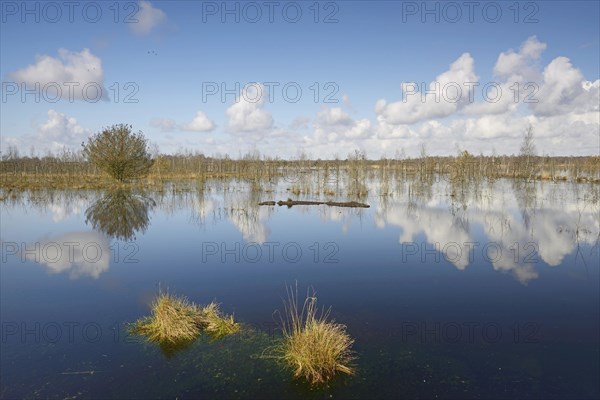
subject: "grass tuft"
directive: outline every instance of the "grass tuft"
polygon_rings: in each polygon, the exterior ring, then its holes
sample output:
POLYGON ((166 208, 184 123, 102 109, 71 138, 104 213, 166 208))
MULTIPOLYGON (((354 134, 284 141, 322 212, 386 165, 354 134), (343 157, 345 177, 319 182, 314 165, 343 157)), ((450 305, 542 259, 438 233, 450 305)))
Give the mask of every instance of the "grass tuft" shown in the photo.
POLYGON ((285 312, 285 318, 282 317, 282 330, 284 338, 282 344, 275 348, 276 358, 283 359, 293 371, 296 378, 303 377, 311 384, 321 384, 331 379, 338 373, 353 375, 354 369, 351 364, 354 358, 351 349, 354 340, 347 334, 345 325, 336 323, 329 319, 330 309, 326 310, 317 308, 317 299, 314 291, 309 291, 301 309, 298 306, 297 286, 294 292, 290 286, 287 290, 288 300, 284 302, 285 312))
POLYGON ((234 317, 231 315, 226 315, 222 314, 217 303, 211 301, 211 303, 203 307, 201 313, 201 323, 204 331, 211 335, 215 340, 238 332, 240 328, 239 324, 234 321, 234 317))
POLYGON ((152 315, 141 319, 136 322, 133 327, 133 332, 146 336, 149 341, 163 343, 177 343, 194 340, 200 333, 200 328, 199 324, 201 316, 201 311, 198 306, 190 302, 184 297, 178 297, 169 293, 160 293, 156 299, 152 302, 152 315))
POLYGON ((153 302, 151 316, 142 318, 134 323, 130 328, 131 333, 145 336, 149 341, 158 343, 162 345, 177 345, 195 340, 202 332, 206 332, 216 340, 239 331, 239 324, 234 321, 233 316, 228 316, 221 313, 218 304, 213 302, 206 306, 202 307, 190 302, 187 298, 167 293, 160 293, 153 302))

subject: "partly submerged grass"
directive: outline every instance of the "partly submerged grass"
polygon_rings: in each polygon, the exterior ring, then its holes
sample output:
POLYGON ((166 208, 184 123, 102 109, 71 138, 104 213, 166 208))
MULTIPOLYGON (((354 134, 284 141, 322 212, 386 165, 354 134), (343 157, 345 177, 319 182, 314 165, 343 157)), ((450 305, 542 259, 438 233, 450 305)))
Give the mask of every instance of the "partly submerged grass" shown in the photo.
POLYGON ((295 377, 303 377, 311 384, 318 384, 326 382, 338 373, 354 375, 354 369, 351 364, 354 358, 351 349, 354 340, 347 334, 345 325, 328 321, 330 310, 317 309, 317 299, 314 292, 309 292, 300 310, 298 306, 297 286, 295 293, 290 286, 287 288, 288 300, 284 302, 285 312, 285 318, 282 317, 282 328, 284 339, 282 343, 274 349, 276 353, 275 357, 284 360, 293 371, 295 377))
POLYGON ((237 332, 240 328, 239 324, 234 321, 233 315, 225 315, 220 312, 218 303, 212 302, 201 309, 201 324, 204 331, 211 335, 215 340, 237 332))
POLYGON ((179 344, 195 340, 202 332, 206 332, 216 339, 239 331, 239 324, 234 321, 233 316, 223 315, 220 311, 217 303, 211 303, 203 308, 189 301, 184 297, 180 297, 167 293, 160 293, 152 304, 152 313, 150 317, 144 317, 132 324, 130 329, 132 333, 146 336, 149 341, 164 344, 179 344))
POLYGON ((133 329, 135 333, 143 335, 147 337, 149 341, 163 343, 176 343, 194 340, 200 333, 200 326, 199 324, 201 315, 200 308, 196 305, 190 302, 184 297, 178 297, 169 293, 160 293, 152 304, 152 315, 139 320, 134 324, 133 329))

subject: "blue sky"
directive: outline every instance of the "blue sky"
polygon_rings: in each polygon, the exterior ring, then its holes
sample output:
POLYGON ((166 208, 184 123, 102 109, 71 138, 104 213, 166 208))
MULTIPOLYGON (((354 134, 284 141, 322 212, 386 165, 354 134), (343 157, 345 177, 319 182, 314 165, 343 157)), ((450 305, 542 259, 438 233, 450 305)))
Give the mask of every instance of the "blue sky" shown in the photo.
POLYGON ((468 2, 338 1, 275 2, 271 23, 268 2, 206 2, 198 1, 78 2, 69 21, 69 9, 61 1, 50 7, 43 2, 2 2, 1 36, 2 118, 0 126, 2 151, 11 145, 28 154, 32 145, 37 153, 75 148, 91 134, 115 123, 131 123, 165 153, 188 149, 210 155, 227 153, 234 157, 255 150, 270 156, 293 157, 302 152, 314 157, 341 157, 358 148, 371 157, 418 154, 422 142, 431 154, 455 154, 458 148, 477 153, 516 153, 527 125, 533 125, 539 154, 584 155, 600 153, 599 68, 600 9, 598 1, 476 2, 471 23, 468 2), (230 92, 222 102, 220 88, 242 88, 251 83, 238 102, 230 92), (82 98, 81 87, 90 85, 92 99, 98 86, 104 95, 99 101, 82 98), (403 81, 434 92, 424 97, 405 86, 403 102, 403 81), (501 88, 501 96, 484 98, 482 87, 501 88), (39 102, 32 93, 23 97, 23 89, 35 90, 38 83, 39 102), (69 100, 67 82, 74 82, 74 99, 69 100), (215 84, 220 92, 207 96, 205 90, 215 84), (54 87, 62 87, 62 97, 54 98, 54 87), (130 13, 138 22, 124 23, 130 13), (263 13, 255 24, 256 8, 263 13), (235 12, 222 16, 224 7, 235 12), (297 9, 303 13, 293 24, 297 9), (303 92, 294 102, 297 87, 303 92), (102 14, 93 22, 96 9, 102 14), (287 83, 288 97, 281 90, 287 83), (434 12, 423 15, 425 7, 434 12), (125 102, 127 96, 138 103, 125 102))

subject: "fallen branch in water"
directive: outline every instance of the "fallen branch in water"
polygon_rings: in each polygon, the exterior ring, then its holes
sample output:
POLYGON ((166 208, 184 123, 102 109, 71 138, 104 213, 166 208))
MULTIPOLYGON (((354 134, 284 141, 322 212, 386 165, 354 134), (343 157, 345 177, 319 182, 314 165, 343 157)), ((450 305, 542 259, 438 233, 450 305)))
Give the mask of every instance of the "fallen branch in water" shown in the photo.
POLYGON ((102 371, 96 371, 92 370, 90 371, 82 371, 64 372, 63 372, 59 374, 66 375, 72 375, 87 374, 92 375, 102 371))
POLYGON ((326 201, 328 202, 320 201, 298 201, 290 199, 286 201, 281 200, 277 202, 273 201, 265 201, 258 204, 272 206, 276 205, 283 206, 287 206, 289 208, 295 205, 323 205, 340 207, 361 208, 369 208, 370 205, 353 201, 347 202, 342 202, 326 201))

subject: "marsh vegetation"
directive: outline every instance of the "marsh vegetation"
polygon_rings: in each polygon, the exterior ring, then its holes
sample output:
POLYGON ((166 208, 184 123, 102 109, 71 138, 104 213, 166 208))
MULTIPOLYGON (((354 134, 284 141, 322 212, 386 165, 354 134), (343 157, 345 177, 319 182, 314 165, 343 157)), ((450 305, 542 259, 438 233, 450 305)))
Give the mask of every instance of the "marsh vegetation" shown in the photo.
POLYGON ((283 316, 279 312, 283 337, 282 343, 271 349, 272 357, 282 360, 293 372, 295 377, 305 379, 312 385, 325 383, 339 373, 353 375, 355 370, 352 364, 354 357, 351 347, 354 341, 347 333, 345 325, 337 323, 330 318, 331 309, 319 308, 317 304, 317 297, 313 289, 308 289, 305 300, 299 304, 297 285, 293 287, 286 287, 288 297, 284 304, 283 316))
MULTIPOLYGON (((352 364, 355 357, 351 349, 354 340, 347 334, 345 325, 337 323, 330 318, 331 309, 318 308, 316 294, 312 289, 308 290, 303 304, 299 305, 297 283, 295 288, 286 286, 288 298, 284 305, 284 314, 280 315, 280 326, 283 337, 277 345, 263 350, 262 357, 280 360, 292 370, 295 378, 304 378, 311 386, 325 383, 339 373, 353 375, 355 370, 352 364)), ((240 324, 234 320, 233 316, 223 314, 215 301, 202 307, 190 301, 185 297, 161 291, 151 304, 151 316, 144 317, 129 325, 130 334, 143 336, 149 341, 157 344, 168 354, 187 348, 202 334, 207 334, 212 340, 218 340, 240 331, 240 324)))
POLYGON ((164 345, 181 345, 193 341, 202 333, 206 333, 216 340, 239 331, 239 324, 235 322, 232 315, 225 315, 221 312, 217 303, 212 302, 205 306, 201 306, 189 301, 186 297, 178 296, 165 292, 161 292, 152 303, 151 310, 151 316, 142 318, 131 325, 130 329, 132 333, 145 336, 149 341, 164 345))
POLYGON ((428 181, 438 176, 458 184, 471 181, 484 182, 505 178, 515 179, 586 182, 600 183, 600 156, 578 157, 558 157, 525 155, 511 156, 476 156, 462 150, 455 156, 440 157, 423 155, 419 158, 382 158, 378 160, 370 160, 361 152, 330 160, 301 158, 292 160, 285 160, 252 154, 235 160, 228 157, 208 157, 199 153, 184 153, 172 155, 155 154, 150 162, 145 163, 144 173, 127 179, 115 179, 98 164, 88 160, 80 153, 66 152, 59 155, 48 155, 44 157, 21 157, 15 152, 4 154, 0 163, 0 187, 6 189, 30 189, 53 188, 89 189, 140 188, 150 190, 164 190, 168 187, 218 179, 251 182, 257 190, 270 192, 274 181, 282 179, 288 182, 289 192, 296 196, 308 194, 328 196, 341 195, 359 199, 369 195, 366 182, 376 177, 382 182, 381 193, 388 194, 390 182, 401 179, 428 181))

